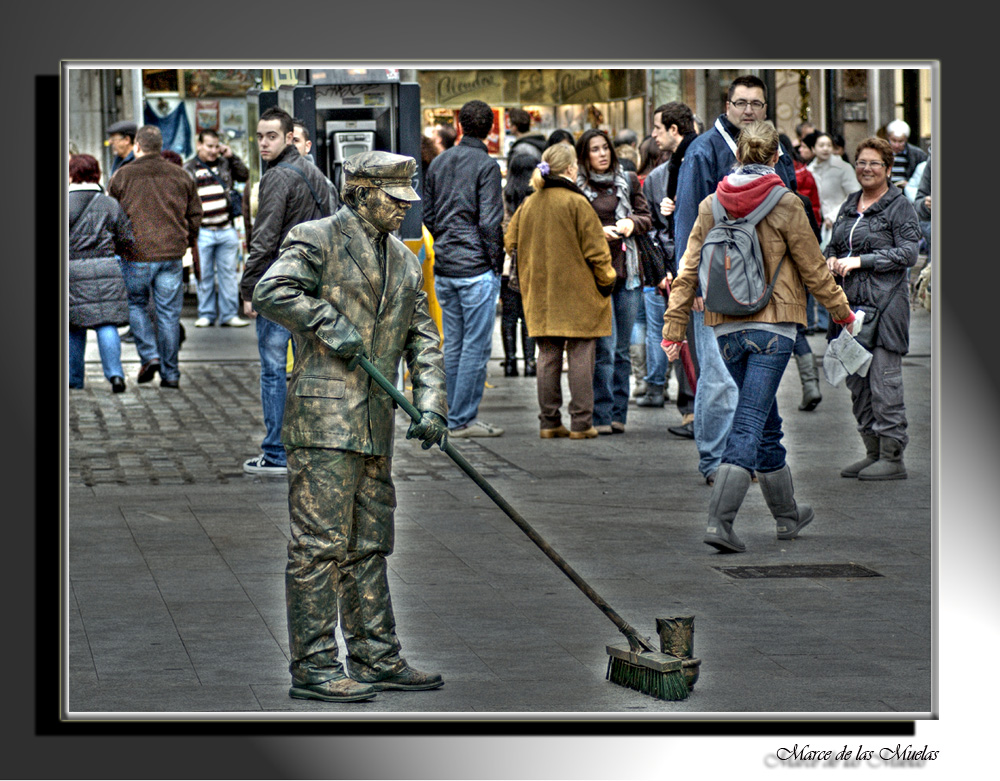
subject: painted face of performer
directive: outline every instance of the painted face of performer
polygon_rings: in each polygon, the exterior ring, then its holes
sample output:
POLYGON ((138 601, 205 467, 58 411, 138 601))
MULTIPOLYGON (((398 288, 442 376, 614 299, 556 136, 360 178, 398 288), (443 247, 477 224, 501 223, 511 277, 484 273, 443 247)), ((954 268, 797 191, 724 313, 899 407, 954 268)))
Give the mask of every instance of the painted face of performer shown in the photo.
POLYGON ((407 213, 411 206, 410 202, 392 197, 379 188, 368 188, 367 196, 359 206, 358 213, 380 231, 387 233, 397 230, 401 225, 407 213))

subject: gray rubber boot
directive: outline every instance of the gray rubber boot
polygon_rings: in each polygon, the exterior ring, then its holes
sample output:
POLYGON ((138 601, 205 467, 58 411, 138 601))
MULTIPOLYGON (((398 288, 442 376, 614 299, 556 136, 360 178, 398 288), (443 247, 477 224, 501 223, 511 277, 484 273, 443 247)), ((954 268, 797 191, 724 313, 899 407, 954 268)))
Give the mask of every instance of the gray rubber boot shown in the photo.
POLYGON ((629 348, 629 352, 631 363, 632 373, 635 380, 635 385, 632 392, 632 397, 637 398, 646 395, 648 388, 645 378, 646 374, 646 354, 645 343, 640 344, 631 344, 629 348))
POLYGON ((736 465, 723 463, 715 473, 709 507, 709 519, 704 542, 724 553, 734 553, 746 551, 746 546, 733 530, 733 522, 740 507, 751 482, 751 472, 736 465))
POLYGON ((790 470, 787 464, 779 470, 768 473, 757 471, 758 481, 764 498, 777 524, 777 539, 788 540, 795 538, 801 530, 814 519, 814 512, 810 506, 796 503, 790 470))
POLYGON ((901 442, 893 438, 881 436, 879 440, 879 455, 878 460, 858 473, 858 480, 880 480, 907 479, 908 475, 902 459, 903 446, 901 442))
POLYGON ((665 407, 664 390, 664 386, 651 383, 647 383, 647 394, 637 399, 637 406, 644 407, 665 407))
POLYGON ((799 406, 799 410, 806 411, 813 411, 822 399, 819 383, 819 376, 814 353, 810 352, 795 356, 803 391, 802 401, 799 406))
POLYGON ((866 452, 865 458, 859 460, 847 466, 841 470, 841 476, 847 478, 857 478, 862 470, 878 461, 880 452, 879 438, 875 434, 869 433, 861 433, 861 437, 865 446, 866 452))

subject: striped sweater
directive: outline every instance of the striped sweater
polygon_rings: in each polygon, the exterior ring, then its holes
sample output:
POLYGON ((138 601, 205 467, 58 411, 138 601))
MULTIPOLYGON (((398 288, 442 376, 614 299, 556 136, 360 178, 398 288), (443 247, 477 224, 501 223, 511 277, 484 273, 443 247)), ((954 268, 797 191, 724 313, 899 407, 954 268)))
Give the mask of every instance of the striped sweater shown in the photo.
POLYGON ((194 171, 198 194, 201 200, 204 214, 202 222, 202 228, 214 228, 227 227, 231 222, 228 205, 228 198, 225 190, 218 176, 218 169, 215 165, 209 168, 199 164, 194 171))

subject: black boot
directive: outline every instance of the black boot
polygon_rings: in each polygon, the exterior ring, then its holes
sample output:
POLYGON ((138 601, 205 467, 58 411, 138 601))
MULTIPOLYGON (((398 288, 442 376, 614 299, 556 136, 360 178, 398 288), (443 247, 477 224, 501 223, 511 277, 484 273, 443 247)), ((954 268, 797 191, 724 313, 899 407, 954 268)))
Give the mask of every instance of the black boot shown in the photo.
POLYGON ((535 344, 534 340, 528 336, 523 323, 521 331, 522 337, 522 347, 524 358, 524 377, 530 377, 537 376, 537 367, 535 355, 535 344))
POLYGON ((516 361, 517 349, 516 331, 517 323, 516 318, 510 317, 507 312, 504 312, 501 318, 501 335, 505 359, 503 363, 505 377, 509 377, 518 376, 516 361))
POLYGON ((505 377, 518 377, 518 372, 516 359, 512 358, 505 358, 503 365, 503 372, 505 377))

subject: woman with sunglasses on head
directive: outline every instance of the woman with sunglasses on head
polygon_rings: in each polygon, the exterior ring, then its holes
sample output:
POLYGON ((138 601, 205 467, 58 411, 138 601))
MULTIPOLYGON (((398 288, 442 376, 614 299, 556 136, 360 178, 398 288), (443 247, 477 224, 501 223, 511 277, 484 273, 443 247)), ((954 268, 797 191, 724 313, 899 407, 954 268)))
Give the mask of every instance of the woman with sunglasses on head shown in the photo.
MULTIPOLYGON (((857 146, 855 171, 861 189, 847 197, 839 211, 826 252, 828 267, 839 279, 853 309, 863 309, 867 326, 860 336, 874 357, 865 376, 848 375, 846 382, 852 396, 853 410, 866 451, 865 457, 841 470, 841 476, 866 480, 906 479, 907 473, 901 456, 908 442, 901 369, 903 356, 908 352, 910 311, 908 269, 916 263, 921 235, 916 212, 904 193, 890 183, 894 154, 888 141, 870 136, 857 146)), ((827 339, 833 339, 839 329, 831 327, 827 339)))
POLYGON ((588 200, 600 219, 609 248, 617 277, 612 294, 613 326, 612 334, 597 341, 594 376, 594 426, 600 434, 624 433, 628 408, 631 361, 629 350, 632 332, 642 295, 642 279, 641 266, 634 235, 648 232, 652 224, 651 215, 635 173, 625 171, 620 164, 608 134, 604 130, 590 129, 582 134, 577 144, 578 171, 576 183, 588 200))

